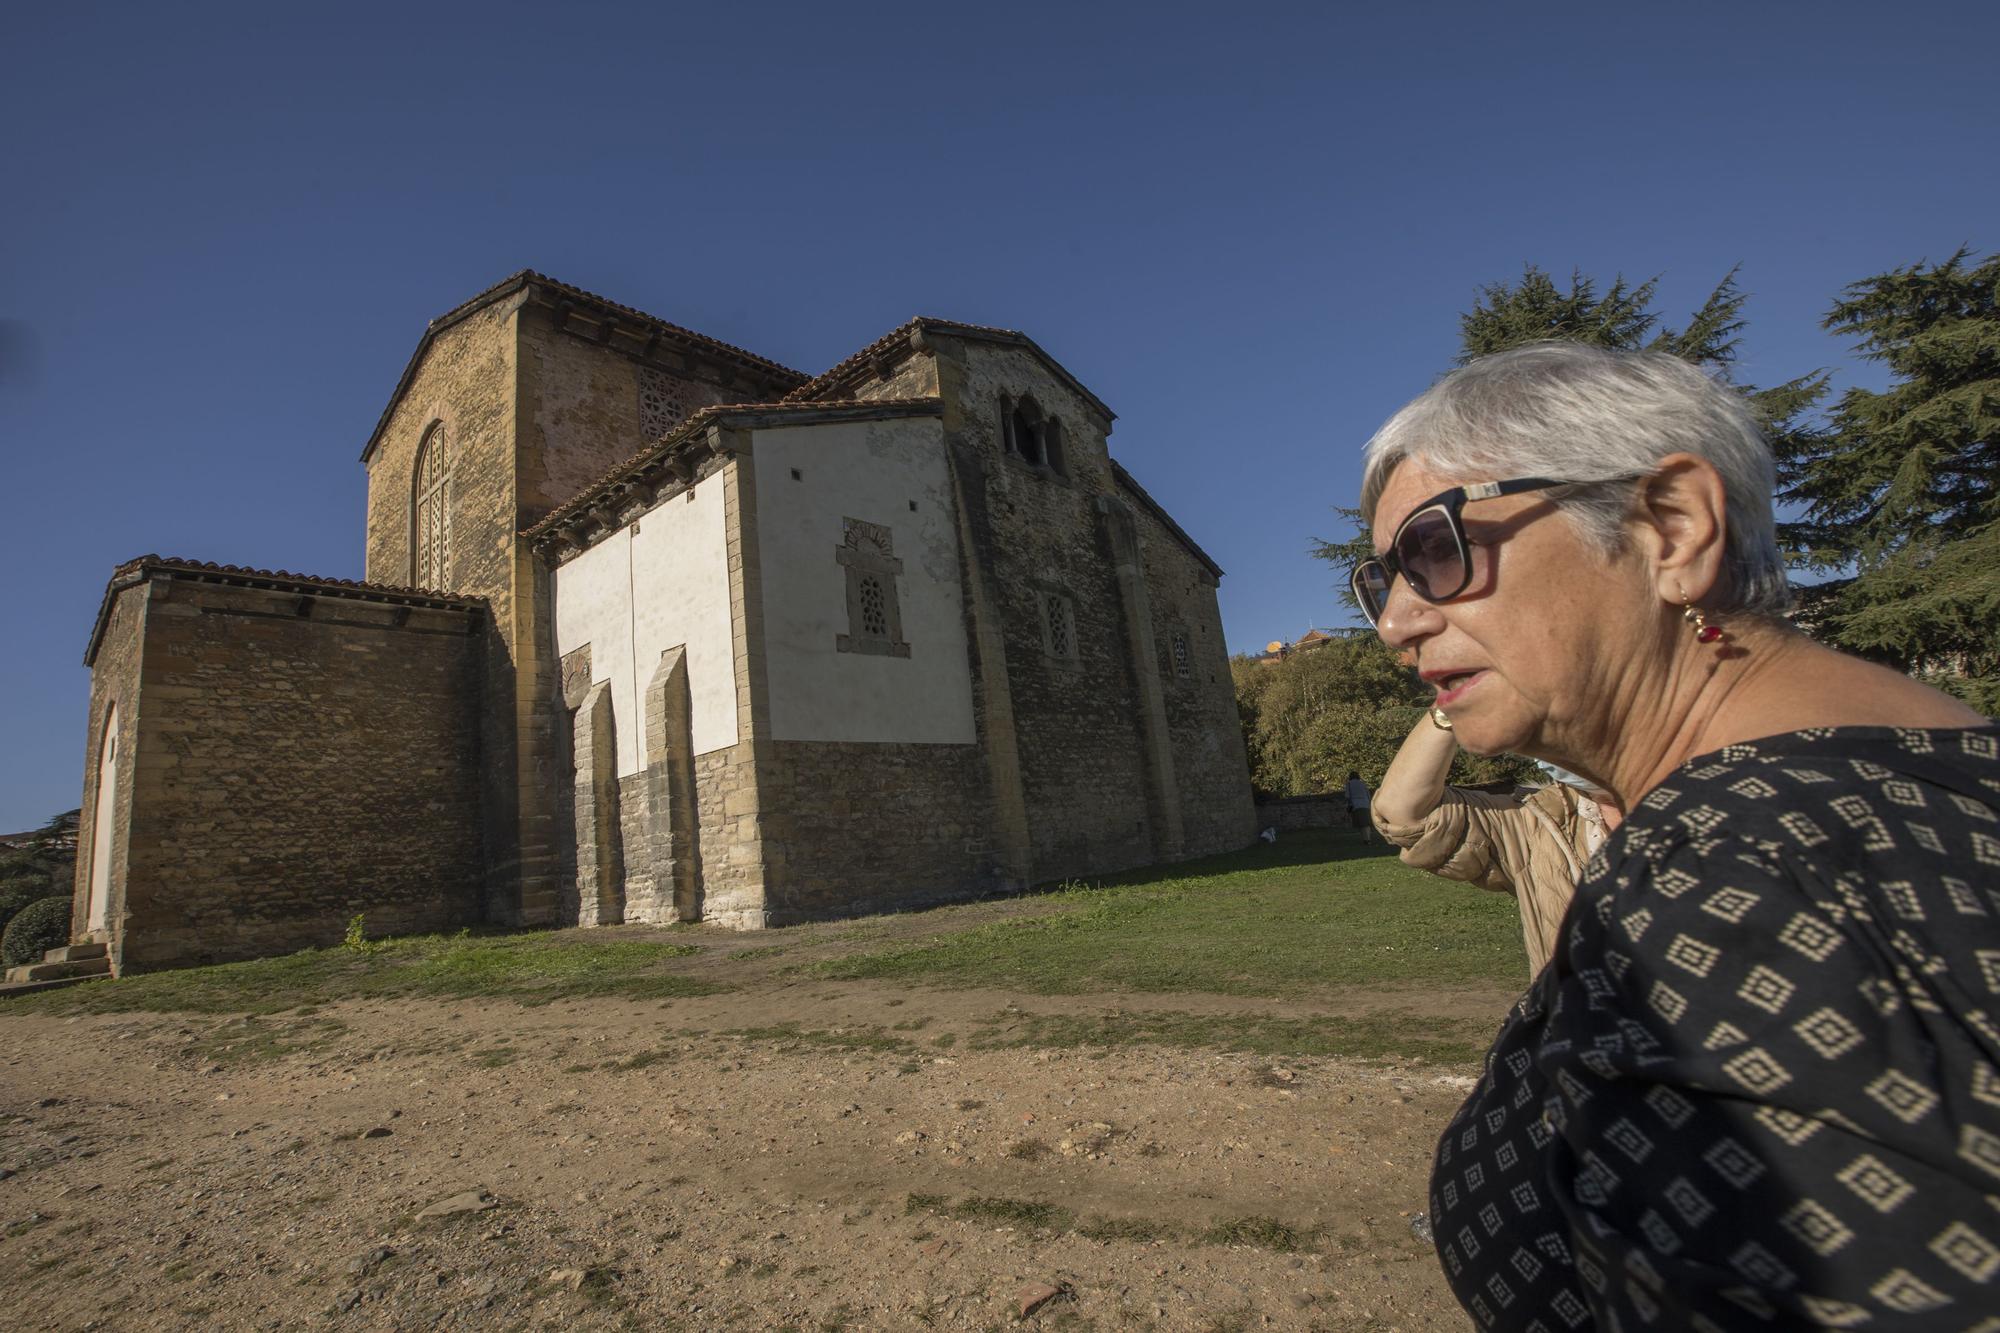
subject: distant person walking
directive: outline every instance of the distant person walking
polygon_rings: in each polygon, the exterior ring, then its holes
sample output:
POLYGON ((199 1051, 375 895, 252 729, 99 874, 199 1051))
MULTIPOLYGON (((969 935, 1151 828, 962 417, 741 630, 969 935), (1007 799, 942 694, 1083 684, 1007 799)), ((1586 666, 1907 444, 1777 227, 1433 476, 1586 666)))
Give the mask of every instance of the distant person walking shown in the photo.
POLYGON ((1371 797, 1370 790, 1357 771, 1350 771, 1345 784, 1345 793, 1352 828, 1362 831, 1363 842, 1368 840, 1371 823, 1370 813, 1371 797))

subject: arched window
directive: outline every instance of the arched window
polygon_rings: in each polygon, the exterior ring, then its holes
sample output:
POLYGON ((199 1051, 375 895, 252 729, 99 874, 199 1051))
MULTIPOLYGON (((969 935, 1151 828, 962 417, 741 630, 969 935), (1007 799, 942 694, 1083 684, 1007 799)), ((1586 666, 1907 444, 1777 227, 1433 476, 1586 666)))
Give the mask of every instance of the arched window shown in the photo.
POLYGON ((1065 471, 1062 453, 1062 427, 1058 419, 1045 413, 1031 395, 1024 395, 1017 400, 1001 395, 1001 438, 1003 450, 1038 468, 1062 475, 1065 471))
POLYGON ((1031 399, 1024 399, 1015 406, 1011 415, 1009 437, 1015 451, 1029 462, 1037 464, 1045 462, 1042 444, 1041 414, 1031 399))
POLYGON ((415 473, 414 488, 411 585, 440 592, 450 590, 450 531, 448 505, 449 461, 445 431, 441 422, 431 426, 419 450, 415 473))

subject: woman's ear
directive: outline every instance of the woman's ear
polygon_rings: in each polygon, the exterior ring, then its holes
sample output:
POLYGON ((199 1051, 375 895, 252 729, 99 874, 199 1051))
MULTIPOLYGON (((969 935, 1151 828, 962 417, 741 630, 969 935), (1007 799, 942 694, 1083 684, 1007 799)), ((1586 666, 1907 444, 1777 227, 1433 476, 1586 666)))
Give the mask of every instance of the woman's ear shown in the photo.
POLYGON ((1702 604, 1725 582, 1727 521, 1725 484, 1712 464, 1693 454, 1675 453, 1663 458, 1652 474, 1641 483, 1630 523, 1641 551, 1649 560, 1657 594, 1666 602, 1702 604))

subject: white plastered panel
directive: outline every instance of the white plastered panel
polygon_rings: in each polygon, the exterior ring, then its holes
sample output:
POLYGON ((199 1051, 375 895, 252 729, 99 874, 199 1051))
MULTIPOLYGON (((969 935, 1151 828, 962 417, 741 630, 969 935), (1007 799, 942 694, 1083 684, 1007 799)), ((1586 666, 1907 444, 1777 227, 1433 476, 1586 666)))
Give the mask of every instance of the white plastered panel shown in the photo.
POLYGON ((588 643, 591 648, 592 681, 611 681, 619 774, 626 777, 644 768, 643 693, 665 649, 685 644, 692 706, 692 743, 697 754, 733 745, 737 739, 736 698, 722 480, 718 475, 644 513, 635 525, 610 536, 556 569, 555 620, 559 655, 588 643))
POLYGON ((830 423, 755 431, 753 444, 771 734, 778 740, 934 743, 973 743, 975 736, 968 652, 963 617, 954 509, 939 420, 923 419, 830 423), (836 651, 837 638, 849 632, 845 570, 836 558, 847 517, 887 527, 902 569, 895 582, 907 657, 836 651))

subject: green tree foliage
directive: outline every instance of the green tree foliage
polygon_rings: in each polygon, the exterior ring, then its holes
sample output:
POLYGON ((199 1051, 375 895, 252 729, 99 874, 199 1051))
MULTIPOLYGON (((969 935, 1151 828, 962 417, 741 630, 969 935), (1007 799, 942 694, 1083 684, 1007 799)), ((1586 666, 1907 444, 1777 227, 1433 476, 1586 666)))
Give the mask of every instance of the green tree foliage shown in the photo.
MULTIPOLYGON (((1230 664, 1251 764, 1253 787, 1270 795, 1306 795, 1341 791, 1350 771, 1358 772, 1371 787, 1377 785, 1403 739, 1421 719, 1431 692, 1398 663, 1396 655, 1371 634, 1354 634, 1267 664, 1239 656, 1230 664)), ((1453 767, 1452 781, 1464 784, 1504 780, 1541 780, 1533 763, 1513 757, 1483 758, 1461 754, 1453 767)))
MULTIPOLYGON (((1517 284, 1495 283, 1480 289, 1472 309, 1461 316, 1461 338, 1457 364, 1536 341, 1562 339, 1615 350, 1665 351, 1725 377, 1738 354, 1746 295, 1736 284, 1736 270, 1731 270, 1681 327, 1668 326, 1651 308, 1660 279, 1656 278, 1632 287, 1620 275, 1601 295, 1593 279, 1573 272, 1566 291, 1544 271, 1530 264, 1517 284)), ((1826 392, 1827 376, 1816 372, 1768 389, 1739 386, 1772 439, 1804 449, 1817 437, 1803 417, 1826 392)), ((1366 516, 1354 508, 1336 507, 1336 512, 1354 531, 1346 540, 1315 540, 1312 554, 1333 564, 1342 574, 1372 551, 1366 516)), ((1353 605, 1343 577, 1339 593, 1353 605)))
POLYGON ((1804 510, 1782 533, 1800 563, 1824 569, 1852 568, 1856 574, 1820 599, 1821 633, 1837 645, 1916 671, 1988 713, 2000 712, 2000 254, 1975 264, 1963 248, 1942 264, 1897 269, 1850 285, 1825 318, 1825 328, 1856 339, 1862 354, 1887 366, 1895 378, 1885 391, 1849 388, 1831 413, 1830 430, 1779 441, 1781 496, 1804 510))
POLYGON ((68 942, 71 916, 71 898, 64 895, 38 899, 19 911, 0 934, 0 961, 9 967, 41 961, 45 952, 61 947, 68 942))
POLYGON ((37 896, 45 894, 54 882, 55 866, 51 861, 27 850, 0 851, 0 889, 20 884, 32 884, 38 888, 37 896))
MULTIPOLYGON (((53 817, 32 834, 26 846, 0 849, 0 897, 10 897, 32 889, 34 897, 68 890, 74 872, 76 831, 79 812, 71 811, 53 817)), ((0 927, 5 926, 4 918, 0 918, 0 927)))

